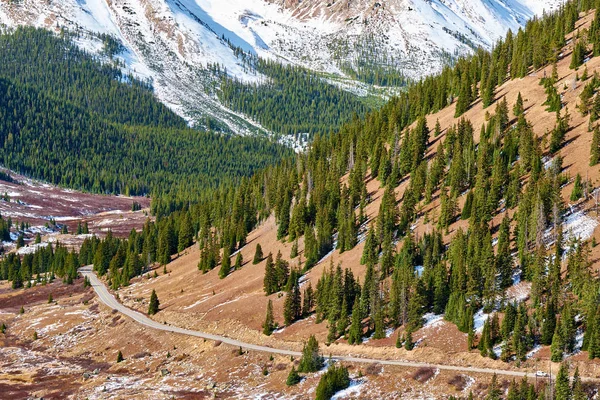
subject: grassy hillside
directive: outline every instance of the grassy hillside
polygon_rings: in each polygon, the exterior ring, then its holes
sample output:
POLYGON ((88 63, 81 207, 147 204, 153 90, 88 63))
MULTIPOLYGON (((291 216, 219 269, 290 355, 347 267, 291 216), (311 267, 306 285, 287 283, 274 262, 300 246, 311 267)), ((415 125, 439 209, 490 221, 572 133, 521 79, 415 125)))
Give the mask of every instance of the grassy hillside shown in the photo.
POLYGON ((193 326, 227 333, 235 329, 246 339, 279 345, 280 341, 302 341, 312 332, 338 352, 358 353, 502 368, 536 369, 536 363, 568 361, 584 374, 594 374, 598 355, 596 338, 599 288, 596 203, 600 134, 597 128, 598 52, 600 16, 587 4, 570 3, 558 13, 531 22, 525 31, 507 37, 492 54, 480 53, 419 84, 381 110, 345 126, 332 136, 317 138, 308 153, 295 164, 265 170, 245 186, 225 192, 218 200, 192 209, 200 227, 199 246, 167 266, 170 275, 136 285, 128 304, 156 289, 169 311, 162 316, 175 323, 184 321, 191 311, 203 316, 193 326), (275 321, 287 327, 269 338, 261 335, 268 300, 274 303, 275 321), (258 264, 253 263, 256 245, 260 243, 264 256, 258 264), (233 269, 240 253, 242 268, 233 269))

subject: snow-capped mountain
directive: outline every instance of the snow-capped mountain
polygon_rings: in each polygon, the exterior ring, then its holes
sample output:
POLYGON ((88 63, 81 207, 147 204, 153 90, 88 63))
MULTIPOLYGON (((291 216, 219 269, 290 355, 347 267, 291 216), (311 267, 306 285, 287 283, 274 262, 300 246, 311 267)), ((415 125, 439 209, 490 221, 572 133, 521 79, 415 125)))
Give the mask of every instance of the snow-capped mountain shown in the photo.
MULTIPOLYGON (((330 74, 339 82, 347 78, 349 71, 374 65, 401 70, 407 77, 414 78, 437 72, 450 57, 467 53, 477 46, 489 48, 510 29, 516 30, 529 19, 559 6, 562 0, 196 0, 22 0, 18 1, 0 0, 0 23, 10 26, 25 24, 57 30, 64 27, 82 32, 77 42, 91 51, 98 51, 103 47, 94 33, 110 34, 122 42, 126 49, 119 56, 130 70, 153 81, 157 97, 191 122, 197 122, 208 116, 218 119, 238 134, 264 130, 257 123, 224 107, 217 99, 218 82, 211 70, 212 65, 218 64, 224 67, 229 75, 246 82, 260 82, 266 79, 247 67, 237 55, 236 48, 257 56, 299 65, 330 74)), ((365 86, 354 82, 343 82, 343 87, 365 86)))

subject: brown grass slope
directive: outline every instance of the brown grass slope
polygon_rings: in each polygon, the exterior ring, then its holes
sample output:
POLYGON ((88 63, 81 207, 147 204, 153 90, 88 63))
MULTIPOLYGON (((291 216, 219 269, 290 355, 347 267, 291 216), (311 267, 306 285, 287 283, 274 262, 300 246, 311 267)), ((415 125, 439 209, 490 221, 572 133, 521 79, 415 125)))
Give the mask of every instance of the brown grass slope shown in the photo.
MULTIPOLYGON (((141 278, 119 292, 120 298, 133 308, 145 311, 151 290, 156 289, 163 310, 155 318, 172 324, 230 335, 243 340, 297 348, 311 334, 315 334, 319 340, 324 342, 327 334, 327 323, 315 324, 313 318, 299 321, 268 338, 260 333, 268 299, 273 300, 276 321, 283 323, 282 311, 284 296, 277 294, 266 297, 263 291, 265 261, 255 265, 251 264, 256 243, 261 243, 264 254, 281 252, 284 259, 289 259, 291 243, 277 241, 275 219, 271 217, 249 235, 248 243, 241 251, 245 263, 242 269, 234 272, 224 279, 218 278, 218 268, 204 275, 197 268, 199 253, 197 246, 188 249, 167 266, 168 274, 152 279, 141 278)), ((422 345, 411 353, 393 348, 395 336, 361 346, 349 346, 341 342, 334 345, 335 352, 360 353, 376 356, 404 358, 469 365, 494 366, 500 368, 515 368, 507 364, 482 358, 466 351, 466 336, 449 323, 443 321, 441 327, 425 329, 415 334, 415 339, 423 339, 422 345)), ((589 167, 590 145, 593 136, 588 130, 588 117, 583 117, 576 108, 585 83, 579 81, 573 86, 575 75, 583 73, 583 66, 577 71, 569 69, 573 34, 569 34, 558 65, 559 81, 556 86, 571 117, 570 129, 565 140, 567 144, 561 151, 567 174, 572 177, 579 173, 597 188, 600 176, 600 166, 589 167)), ((484 110, 479 98, 463 116, 471 121, 476 133, 475 140, 478 141, 479 128, 486 122, 486 112, 493 114, 496 102, 506 98, 511 111, 519 93, 523 96, 526 116, 538 137, 548 136, 555 125, 555 113, 549 113, 543 104, 546 100, 544 88, 539 83, 541 77, 552 74, 552 65, 540 70, 533 71, 525 78, 508 81, 497 89, 494 104, 484 110)), ((340 254, 337 250, 319 262, 305 277, 314 288, 323 271, 331 265, 341 263, 343 268, 349 268, 362 280, 364 269, 360 264, 364 243, 360 243, 350 251, 340 254)), ((437 138, 431 138, 427 156, 433 156, 440 140, 444 140, 447 129, 458 122, 454 104, 426 118, 431 129, 439 119, 443 133, 437 138)), ((420 216, 414 234, 420 235, 433 230, 439 199, 435 199, 431 204, 420 209, 420 216), (433 221, 426 224, 423 216, 426 212, 433 221)), ((369 220, 376 218, 383 192, 378 181, 370 179, 367 184, 372 200, 366 209, 369 220)), ((582 367, 590 376, 600 375, 600 365, 586 361, 582 367)), ((600 72, 600 56, 586 62, 590 77, 596 71, 600 72)), ((581 16, 575 31, 589 26, 594 12, 581 16)), ((547 359, 548 353, 546 349, 524 367, 535 368, 538 361, 547 359)), ((591 217, 598 217, 592 210, 593 202, 590 198, 581 204, 591 217)), ((572 187, 572 180, 563 190, 564 204, 568 204, 572 187)), ((401 199, 408 184, 405 180, 396 190, 397 200, 401 199)), ((466 227, 467 221, 459 221, 450 226, 450 236, 460 227, 466 227)), ((592 250, 592 261, 600 258, 600 246, 592 250)), ((499 224, 503 216, 498 214, 492 223, 499 224)), ((290 260, 291 267, 298 265, 298 259, 290 260)), ((579 355, 573 361, 586 359, 585 355, 579 355)), ((303 246, 302 239, 299 244, 301 258, 303 246)), ((600 240, 598 229, 593 235, 600 240)))

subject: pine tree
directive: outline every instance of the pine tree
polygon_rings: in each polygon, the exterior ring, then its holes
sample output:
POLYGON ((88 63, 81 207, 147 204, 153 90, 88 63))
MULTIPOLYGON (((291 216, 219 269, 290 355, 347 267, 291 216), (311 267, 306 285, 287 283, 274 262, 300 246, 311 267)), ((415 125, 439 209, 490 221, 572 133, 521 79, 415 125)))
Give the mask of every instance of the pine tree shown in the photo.
POLYGON ((153 288, 150 299, 148 311, 148 315, 155 315, 159 310, 159 300, 157 296, 156 292, 153 288))
POLYGON ((411 351, 414 349, 415 345, 413 341, 412 333, 412 329, 407 329, 405 339, 405 344, 404 346, 406 350, 411 351))
POLYGON ((571 400, 571 392, 569 376, 568 371, 568 367, 566 363, 562 363, 559 370, 557 377, 556 377, 554 393, 555 393, 555 400, 571 400))
POLYGON ((587 396, 583 388, 581 379, 578 366, 577 368, 576 366, 575 374, 574 372, 572 383, 572 400, 586 400, 587 396))
POLYGON ((117 361, 115 362, 119 363, 125 360, 124 359, 122 352, 119 349, 117 356, 117 361))
POLYGON ((178 238, 178 244, 177 251, 182 252, 193 244, 193 237, 194 235, 192 226, 189 218, 188 213, 185 213, 180 223, 178 238))
POLYGON ((360 302, 358 298, 354 303, 352 310, 351 323, 349 330, 348 337, 348 344, 360 344, 362 341, 362 323, 360 302))
POLYGON ((272 294, 278 291, 277 276, 275 265, 273 262, 273 258, 270 252, 266 259, 264 280, 263 283, 264 290, 267 296, 272 294))
POLYGON ((299 372, 307 373, 319 371, 324 365, 324 361, 323 357, 319 353, 319 346, 317 341, 314 335, 311 335, 308 340, 305 344, 302 351, 302 357, 299 364, 298 369, 299 372))
POLYGON ((229 275, 231 271, 231 261, 229 252, 228 248, 225 248, 221 262, 221 267, 218 274, 220 279, 223 279, 229 275))
POLYGON ((316 395, 315 400, 330 400, 336 392, 347 388, 350 384, 350 380, 348 370, 346 367, 333 365, 322 375, 315 392, 316 395))
POLYGON ((290 253, 290 258, 293 259, 297 257, 298 255, 298 240, 296 239, 293 244, 290 253))
POLYGON ((298 373, 294 365, 292 368, 286 380, 286 385, 289 386, 293 386, 301 382, 302 379, 298 373))
POLYGON ((314 306, 314 294, 311 283, 309 282, 308 286, 304 291, 302 307, 302 315, 305 317, 309 315, 311 313, 314 306))
POLYGON ((461 83, 458 101, 457 101, 456 105, 455 118, 458 118, 468 110, 471 104, 472 100, 471 95, 472 95, 471 88, 470 76, 468 72, 465 72, 461 79, 461 83))
POLYGON ((554 362, 562 362, 564 353, 564 340, 562 336, 561 320, 560 319, 556 327, 555 332, 552 339, 551 348, 551 360, 554 362))
POLYGON ((441 126, 438 118, 436 121, 436 124, 434 130, 434 136, 437 137, 441 134, 441 126))
POLYGON ((593 131, 593 135, 590 152, 590 166, 594 166, 597 165, 600 160, 600 129, 597 125, 593 131))
POLYGON ((259 243, 257 243, 255 252, 253 260, 253 265, 255 265, 261 262, 263 258, 263 254, 262 249, 259 243))
POLYGON ((494 374, 488 390, 488 393, 485 399, 488 400, 500 400, 501 398, 501 391, 497 382, 497 376, 498 375, 494 374))
POLYGON ((265 320, 262 327, 263 327, 263 334, 267 336, 271 335, 275 328, 275 324, 273 314, 273 306, 272 301, 270 298, 268 301, 266 315, 265 320))
POLYGON ((575 180, 573 188, 570 196, 570 200, 574 202, 579 200, 583 195, 583 189, 582 178, 580 174, 577 174, 575 180))
POLYGON ((292 288, 288 292, 286 296, 284 303, 284 321, 285 325, 289 325, 298 319, 301 315, 301 297, 299 288, 297 284, 294 284, 292 288))
POLYGON ((572 69, 577 69, 583 64, 585 57, 586 51, 585 44, 583 40, 579 40, 575 45, 572 54, 571 62, 569 68, 572 69))
POLYGON ((234 268, 235 270, 239 270, 242 268, 243 264, 243 257, 241 252, 238 252, 236 256, 236 258, 234 268))
POLYGON ((524 112, 524 105, 523 100, 521 94, 521 92, 519 92, 518 95, 516 102, 513 108, 513 114, 517 117, 521 116, 524 112))

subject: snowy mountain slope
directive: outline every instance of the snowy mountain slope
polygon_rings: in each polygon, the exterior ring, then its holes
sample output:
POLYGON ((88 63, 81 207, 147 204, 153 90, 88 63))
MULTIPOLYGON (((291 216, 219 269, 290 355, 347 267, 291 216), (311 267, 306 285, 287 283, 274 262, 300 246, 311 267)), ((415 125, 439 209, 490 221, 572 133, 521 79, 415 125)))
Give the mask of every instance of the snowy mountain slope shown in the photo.
POLYGON ((110 34, 119 39, 127 49, 119 56, 132 72, 152 80, 158 97, 191 123, 200 123, 208 116, 221 122, 230 130, 243 134, 266 131, 256 123, 223 107, 217 99, 218 81, 211 70, 213 65, 225 67, 228 74, 245 82, 261 82, 269 78, 259 75, 245 65, 234 48, 262 57, 300 65, 344 78, 359 67, 380 66, 401 71, 411 79, 439 71, 450 57, 467 53, 475 46, 490 47, 510 29, 516 30, 531 17, 558 6, 562 0, 243 0, 24 0, 17 2, 0 0, 0 22, 9 25, 25 24, 54 29, 64 27, 82 32, 78 43, 95 52, 102 50, 102 44, 92 33, 110 34))

